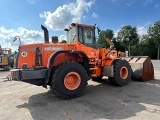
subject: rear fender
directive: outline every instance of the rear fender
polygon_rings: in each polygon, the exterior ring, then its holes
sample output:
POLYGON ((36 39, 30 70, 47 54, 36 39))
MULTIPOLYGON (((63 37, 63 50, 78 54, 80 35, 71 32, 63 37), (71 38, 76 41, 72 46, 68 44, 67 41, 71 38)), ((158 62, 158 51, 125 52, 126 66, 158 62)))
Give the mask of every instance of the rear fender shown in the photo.
POLYGON ((56 61, 56 57, 59 57, 57 56, 64 53, 65 54, 71 54, 73 55, 75 59, 72 60, 76 62, 79 62, 75 60, 77 60, 77 58, 82 58, 82 60, 83 64, 82 64, 85 68, 88 74, 88 76, 90 76, 89 67, 89 59, 85 53, 81 51, 77 51, 67 50, 60 50, 62 51, 58 51, 52 54, 49 59, 48 62, 48 63, 47 67, 49 71, 48 72, 47 78, 46 80, 46 84, 50 82, 49 80, 51 80, 52 75, 50 74, 54 71, 52 71, 54 67, 55 67, 65 62, 69 62, 68 61, 64 59, 64 62, 59 62, 57 65, 56 61))

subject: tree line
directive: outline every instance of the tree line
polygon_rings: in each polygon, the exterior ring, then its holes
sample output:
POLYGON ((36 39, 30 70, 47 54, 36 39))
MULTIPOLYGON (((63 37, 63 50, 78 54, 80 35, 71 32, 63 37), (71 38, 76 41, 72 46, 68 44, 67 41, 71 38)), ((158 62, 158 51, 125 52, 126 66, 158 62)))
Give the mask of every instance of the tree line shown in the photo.
POLYGON ((132 56, 148 56, 152 59, 159 59, 160 55, 159 50, 160 52, 160 20, 158 21, 157 21, 152 25, 150 25, 148 29, 146 34, 141 36, 137 33, 137 29, 135 26, 127 25, 122 27, 118 33, 119 34, 115 37, 114 38, 114 34, 113 30, 109 29, 105 30, 101 30, 99 34, 98 41, 98 46, 100 47, 104 47, 108 48, 109 46, 106 41, 105 38, 109 38, 114 44, 117 51, 123 51, 121 52, 129 51, 129 55, 132 56))

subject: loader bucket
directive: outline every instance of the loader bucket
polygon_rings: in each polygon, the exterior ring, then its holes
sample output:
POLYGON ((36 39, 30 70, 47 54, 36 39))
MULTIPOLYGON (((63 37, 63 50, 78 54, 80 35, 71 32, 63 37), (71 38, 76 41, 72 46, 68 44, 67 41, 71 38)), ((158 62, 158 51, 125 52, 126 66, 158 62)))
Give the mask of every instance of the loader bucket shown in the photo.
POLYGON ((133 80, 147 81, 155 79, 154 78, 154 70, 153 65, 149 57, 147 56, 134 56, 136 57, 132 56, 134 57, 128 57, 124 59, 127 60, 131 66, 132 70, 132 74, 131 76, 133 80))

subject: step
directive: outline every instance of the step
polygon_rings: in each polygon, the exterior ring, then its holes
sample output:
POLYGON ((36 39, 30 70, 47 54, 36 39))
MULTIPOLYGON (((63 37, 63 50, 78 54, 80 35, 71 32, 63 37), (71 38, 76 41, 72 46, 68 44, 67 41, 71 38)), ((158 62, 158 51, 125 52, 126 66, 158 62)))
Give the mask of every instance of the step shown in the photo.
POLYGON ((90 68, 90 70, 96 70, 98 68, 90 68))

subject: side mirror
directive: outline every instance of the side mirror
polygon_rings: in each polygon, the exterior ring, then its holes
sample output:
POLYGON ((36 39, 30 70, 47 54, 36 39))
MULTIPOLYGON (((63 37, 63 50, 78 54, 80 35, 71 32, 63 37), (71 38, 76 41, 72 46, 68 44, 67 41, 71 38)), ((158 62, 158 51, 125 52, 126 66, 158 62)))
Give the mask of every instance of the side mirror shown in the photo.
POLYGON ((17 39, 18 37, 19 39, 20 44, 21 46, 21 41, 19 36, 15 36, 13 41, 14 43, 17 39))
POLYGON ((17 36, 16 38, 15 36, 13 41, 14 43, 17 39, 17 36))

